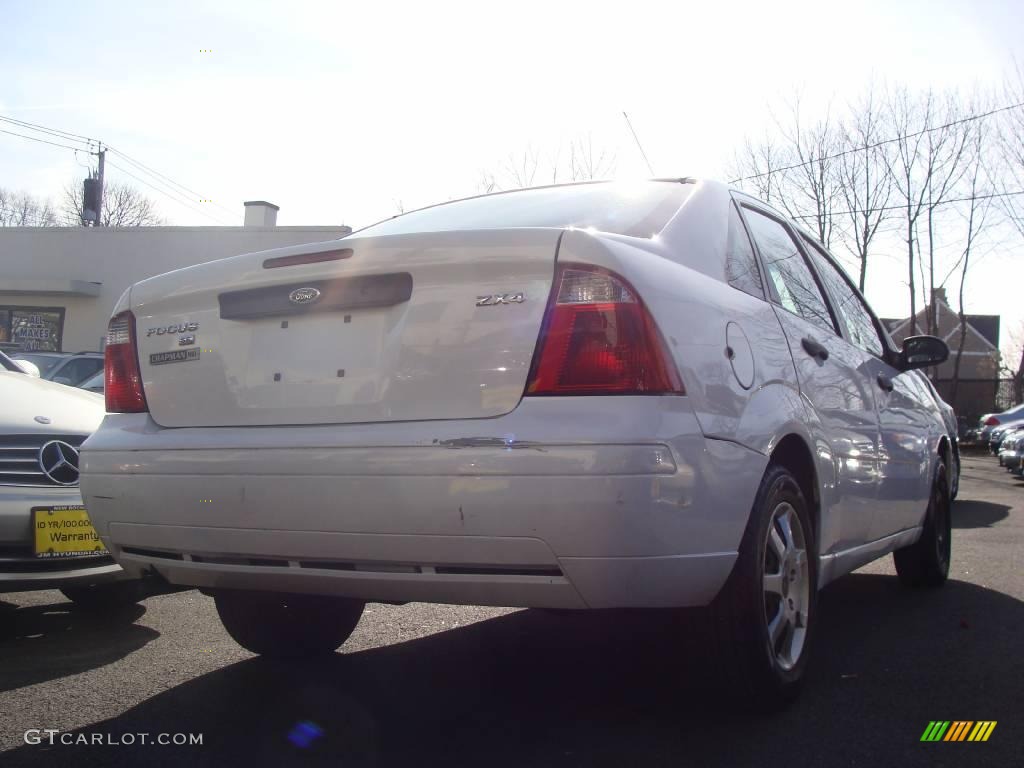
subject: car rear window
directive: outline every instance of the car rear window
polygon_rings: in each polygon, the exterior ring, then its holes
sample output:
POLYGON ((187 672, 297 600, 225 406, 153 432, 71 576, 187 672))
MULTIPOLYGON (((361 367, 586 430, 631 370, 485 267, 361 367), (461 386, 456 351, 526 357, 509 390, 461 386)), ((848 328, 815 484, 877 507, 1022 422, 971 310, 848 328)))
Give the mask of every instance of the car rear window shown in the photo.
POLYGON ((525 227, 584 228, 636 237, 650 237, 660 232, 692 192, 693 185, 676 181, 645 181, 641 182, 604 182, 521 190, 460 200, 414 211, 370 226, 357 232, 355 236, 377 236, 439 231, 496 229, 525 227))

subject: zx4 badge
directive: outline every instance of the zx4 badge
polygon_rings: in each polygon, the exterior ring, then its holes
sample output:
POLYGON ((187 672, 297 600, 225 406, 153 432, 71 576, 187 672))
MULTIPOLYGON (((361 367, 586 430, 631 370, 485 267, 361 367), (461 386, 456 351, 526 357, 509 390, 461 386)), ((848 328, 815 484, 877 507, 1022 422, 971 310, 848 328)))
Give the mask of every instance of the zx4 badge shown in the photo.
POLYGON ((493 306, 505 304, 523 303, 525 300, 525 294, 521 292, 514 293, 496 294, 477 297, 476 306, 493 306))

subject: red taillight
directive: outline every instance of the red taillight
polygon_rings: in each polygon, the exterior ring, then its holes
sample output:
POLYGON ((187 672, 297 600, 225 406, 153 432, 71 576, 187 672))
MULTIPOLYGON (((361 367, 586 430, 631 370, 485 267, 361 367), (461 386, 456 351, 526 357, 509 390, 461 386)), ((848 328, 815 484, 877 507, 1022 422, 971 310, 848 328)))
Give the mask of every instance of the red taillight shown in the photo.
POLYGON ((985 426, 995 426, 1001 423, 995 416, 991 416, 983 422, 985 426))
POLYGON ((635 291, 620 277, 600 268, 582 265, 562 265, 557 272, 553 291, 526 390, 526 395, 685 394, 682 382, 663 339, 650 314, 635 291))
POLYGON ((135 318, 129 310, 113 316, 108 326, 105 349, 105 396, 107 413, 133 413, 144 412, 148 410, 143 390, 137 354, 135 334, 135 318))

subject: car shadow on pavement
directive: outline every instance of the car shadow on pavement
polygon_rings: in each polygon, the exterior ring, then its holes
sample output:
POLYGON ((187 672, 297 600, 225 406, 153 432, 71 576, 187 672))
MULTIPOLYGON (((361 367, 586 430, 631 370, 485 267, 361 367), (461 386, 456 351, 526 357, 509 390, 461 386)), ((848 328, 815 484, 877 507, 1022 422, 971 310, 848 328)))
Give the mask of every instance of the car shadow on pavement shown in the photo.
POLYGON ((1022 664, 1019 650, 1024 630, 1024 603, 1000 593, 955 580, 937 591, 912 591, 888 575, 854 574, 830 586, 822 595, 819 638, 803 695, 788 711, 771 716, 747 714, 718 700, 706 669, 703 634, 694 630, 693 617, 628 613, 572 614, 521 611, 398 644, 291 665, 254 658, 211 672, 153 697, 116 718, 94 724, 71 734, 202 734, 203 746, 26 746, 3 755, 5 765, 188 765, 475 766, 726 766, 861 765, 1012 764, 1019 752, 1022 664), (998 720, 992 740, 983 745, 922 744, 919 739, 930 719, 998 720))
POLYGON ((961 529, 990 527, 1008 517, 1011 507, 1006 505, 973 499, 957 499, 953 504, 951 519, 951 527, 961 529))
POLYGON ((133 605, 114 612, 92 613, 69 602, 18 607, 10 603, 0 602, 0 692, 69 676, 107 665, 128 655, 160 635, 156 631, 134 623, 145 613, 145 606, 133 605))

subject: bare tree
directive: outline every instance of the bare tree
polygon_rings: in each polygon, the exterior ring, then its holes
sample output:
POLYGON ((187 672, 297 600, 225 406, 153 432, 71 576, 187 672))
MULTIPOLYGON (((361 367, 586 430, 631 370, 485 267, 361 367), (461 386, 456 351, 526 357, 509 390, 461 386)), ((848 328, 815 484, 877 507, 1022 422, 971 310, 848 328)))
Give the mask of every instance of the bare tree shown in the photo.
POLYGON ((905 239, 907 247, 907 268, 910 303, 910 335, 916 335, 916 286, 914 270, 917 223, 923 209, 926 186, 919 181, 921 163, 923 135, 918 129, 919 124, 927 125, 933 111, 933 95, 929 92, 922 101, 916 101, 906 89, 900 89, 890 97, 888 104, 888 121, 891 134, 896 137, 893 143, 893 152, 889 154, 887 171, 893 183, 893 190, 904 215, 905 239))
POLYGON ((513 188, 524 188, 533 186, 537 174, 540 157, 539 151, 529 143, 520 155, 510 154, 505 165, 505 171, 513 188))
MULTIPOLYGON (((1008 219, 1020 235, 1024 238, 1024 199, 1019 195, 1006 193, 1021 191, 1024 187, 1024 106, 1002 112, 998 144, 1001 161, 1002 172, 999 187, 1002 194, 1001 202, 1008 219)), ((1024 69, 1018 64, 1011 75, 1006 79, 1003 90, 1005 104, 1024 104, 1024 69)))
POLYGON ((13 192, 0 188, 0 227, 49 227, 58 226, 57 216, 49 200, 41 200, 23 192, 13 192))
POLYGON ((529 143, 521 153, 510 153, 497 172, 490 170, 481 171, 476 191, 483 194, 504 190, 525 188, 542 184, 557 184, 560 180, 581 181, 608 178, 614 174, 616 167, 616 153, 605 147, 595 147, 592 136, 587 134, 569 141, 567 167, 563 164, 563 145, 556 145, 551 151, 545 152, 529 143))
POLYGON ((915 264, 921 272, 921 290, 927 288, 926 303, 930 302, 933 309, 926 321, 928 331, 934 332, 936 319, 932 297, 935 287, 934 278, 937 268, 935 257, 937 211, 948 203, 967 169, 965 161, 966 149, 975 126, 973 122, 965 121, 953 94, 948 94, 942 100, 931 90, 917 97, 901 88, 890 97, 887 109, 892 150, 888 155, 888 170, 893 186, 893 194, 902 213, 907 249, 907 269, 910 304, 910 335, 917 332, 917 281, 915 277, 915 264), (927 263, 919 234, 921 225, 926 230, 927 263))
POLYGON ((752 142, 749 138, 745 140, 742 152, 735 157, 732 173, 734 183, 770 204, 774 203, 783 193, 782 189, 784 178, 782 169, 785 165, 785 159, 779 144, 770 134, 766 134, 763 140, 758 143, 752 142))
MULTIPOLYGON (((963 115, 952 95, 948 95, 940 118, 943 122, 942 127, 927 132, 926 170, 927 190, 926 219, 928 238, 928 301, 931 308, 927 320, 928 333, 936 334, 938 319, 934 300, 936 267, 935 255, 936 245, 936 221, 940 207, 945 205, 967 171, 968 163, 967 148, 973 135, 980 128, 976 122, 957 122, 963 115)), ((976 201, 976 188, 970 196, 972 207, 976 201)), ((968 237, 973 239, 973 230, 968 237)), ((983 151, 979 145, 978 152, 983 151)))
POLYGON ((977 125, 973 131, 967 162, 968 196, 964 245, 960 258, 950 271, 951 276, 958 267, 960 271, 958 305, 959 337, 954 362, 950 398, 953 403, 957 402, 962 357, 967 334, 967 317, 965 307, 965 287, 973 249, 980 233, 984 231, 986 222, 992 207, 992 197, 988 194, 985 150, 987 142, 987 131, 984 125, 977 125))
POLYGON ((767 134, 759 143, 746 140, 742 151, 734 158, 733 173, 735 183, 765 201, 778 207, 813 232, 826 247, 830 247, 834 231, 836 202, 842 201, 838 159, 845 147, 845 134, 828 114, 815 124, 805 125, 799 98, 787 104, 788 113, 784 120, 776 119, 776 134, 767 134))
POLYGON ((489 171, 482 171, 477 186, 477 192, 480 194, 488 194, 500 190, 498 181, 494 173, 489 171))
MULTIPOLYGON (((133 187, 117 182, 106 182, 103 189, 102 212, 102 227, 124 227, 157 226, 167 223, 160 215, 154 202, 133 187)), ((86 226, 88 222, 84 215, 84 192, 82 182, 77 179, 65 187, 62 211, 68 225, 77 225, 86 226)))
POLYGON ((593 144, 592 136, 589 132, 585 137, 580 137, 570 142, 570 154, 569 158, 570 170, 570 178, 574 181, 585 181, 609 178, 614 174, 617 162, 615 154, 603 148, 595 152, 593 144))
POLYGON ((800 100, 797 96, 788 106, 789 113, 786 123, 778 123, 787 155, 787 166, 782 173, 786 194, 780 196, 780 204, 790 216, 809 227, 826 247, 831 247, 834 220, 833 212, 840 190, 836 156, 844 149, 842 132, 837 131, 829 110, 823 119, 812 125, 805 125, 802 117, 800 100))
POLYGON ((838 186, 845 210, 837 215, 848 225, 839 227, 848 248, 856 257, 858 264, 858 286, 862 293, 865 289, 869 255, 876 236, 889 216, 888 205, 892 188, 892 180, 888 172, 887 145, 880 143, 884 117, 877 104, 873 87, 869 89, 865 96, 852 107, 850 119, 845 127, 844 143, 845 151, 837 160, 836 169, 838 186))

